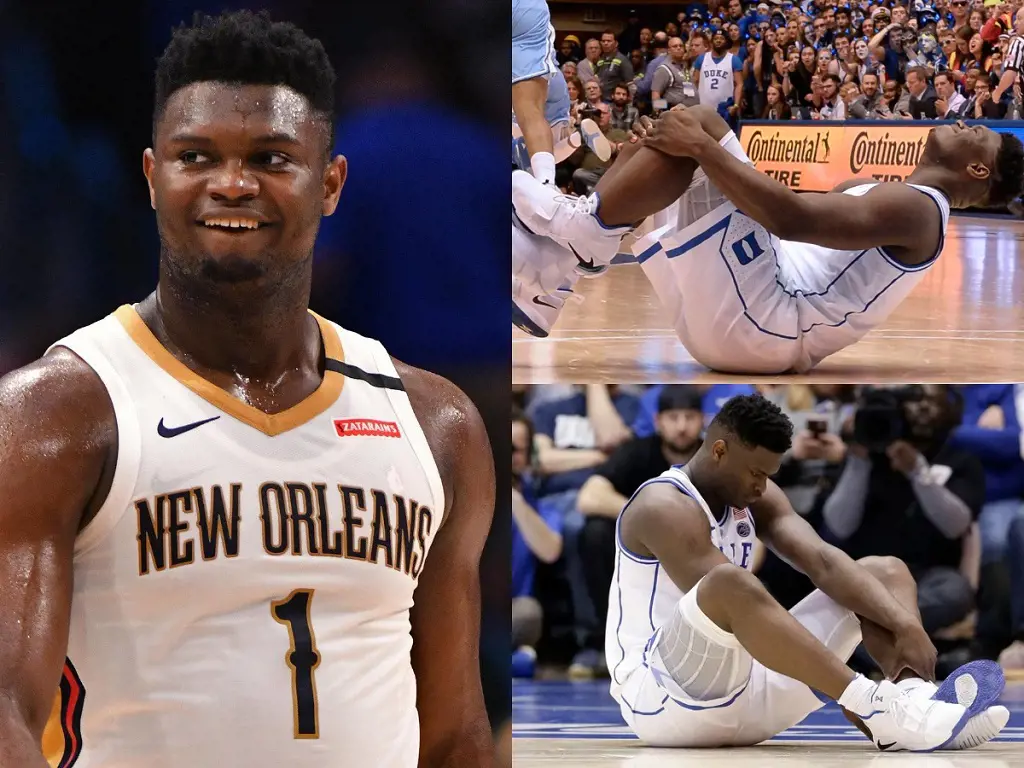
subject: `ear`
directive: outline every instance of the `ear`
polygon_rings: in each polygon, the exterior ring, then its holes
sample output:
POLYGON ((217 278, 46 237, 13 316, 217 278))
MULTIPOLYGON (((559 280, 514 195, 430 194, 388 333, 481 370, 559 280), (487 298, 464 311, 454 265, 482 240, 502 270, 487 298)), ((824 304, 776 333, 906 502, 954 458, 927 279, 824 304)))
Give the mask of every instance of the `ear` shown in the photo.
POLYGON ((143 154, 143 172, 147 180, 148 189, 151 203, 151 208, 155 209, 155 193, 153 183, 153 177, 155 165, 155 156, 152 148, 147 148, 143 154))
POLYGON ((336 209, 341 192, 347 177, 347 161, 344 156, 338 155, 329 163, 324 176, 324 194, 322 212, 322 216, 331 216, 336 209))
POLYGON ((968 163, 966 170, 968 175, 975 180, 983 180, 988 179, 991 173, 989 168, 985 164, 978 162, 973 163, 968 163))

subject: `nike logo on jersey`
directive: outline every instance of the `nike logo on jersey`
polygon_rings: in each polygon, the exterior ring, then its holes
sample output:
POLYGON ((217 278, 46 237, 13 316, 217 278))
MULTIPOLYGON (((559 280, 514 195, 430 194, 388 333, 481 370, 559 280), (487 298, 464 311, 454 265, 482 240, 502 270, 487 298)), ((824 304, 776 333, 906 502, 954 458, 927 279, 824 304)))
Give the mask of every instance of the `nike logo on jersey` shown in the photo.
POLYGON ((554 309, 558 308, 542 300, 538 295, 533 298, 533 303, 538 305, 543 306, 554 309))
POLYGON ((163 417, 158 424, 157 431, 160 436, 164 438, 172 438, 190 431, 210 422, 220 419, 219 415, 207 419, 176 427, 165 427, 163 417))

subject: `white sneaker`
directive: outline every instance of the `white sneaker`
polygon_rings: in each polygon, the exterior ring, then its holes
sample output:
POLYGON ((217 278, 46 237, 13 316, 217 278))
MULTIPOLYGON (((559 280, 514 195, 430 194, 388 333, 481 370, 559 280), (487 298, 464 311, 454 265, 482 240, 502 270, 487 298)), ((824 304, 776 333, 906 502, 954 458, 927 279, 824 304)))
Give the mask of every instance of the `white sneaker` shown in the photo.
POLYGON ((862 719, 872 735, 872 740, 880 751, 907 751, 925 752, 934 750, 953 740, 962 730, 967 719, 967 710, 963 705, 912 696, 889 681, 881 681, 871 699, 876 713, 862 719))
POLYGON ((621 240, 633 228, 628 226, 610 228, 603 225, 594 213, 599 205, 599 196, 578 197, 561 194, 558 189, 541 183, 530 174, 515 170, 512 175, 512 201, 514 211, 524 225, 534 234, 548 238, 572 252, 577 260, 577 271, 586 276, 592 276, 604 271, 618 252, 621 240))
POLYGON ((1008 722, 1010 714, 1006 707, 992 704, 1003 691, 1003 679, 997 664, 986 661, 967 663, 953 673, 942 686, 916 678, 901 681, 895 685, 918 699, 926 700, 934 698, 963 705, 968 709, 969 718, 963 729, 944 749, 957 750, 973 748, 989 741, 999 734, 1008 722))
POLYGON ((591 119, 585 119, 580 122, 579 129, 585 143, 601 162, 607 162, 610 158, 612 154, 612 148, 611 144, 607 138, 601 131, 597 123, 591 119))
POLYGON ((537 294, 529 290, 529 286, 524 281, 513 277, 512 286, 512 316, 513 324, 529 335, 540 338, 546 338, 568 300, 578 298, 568 285, 548 294, 537 294))

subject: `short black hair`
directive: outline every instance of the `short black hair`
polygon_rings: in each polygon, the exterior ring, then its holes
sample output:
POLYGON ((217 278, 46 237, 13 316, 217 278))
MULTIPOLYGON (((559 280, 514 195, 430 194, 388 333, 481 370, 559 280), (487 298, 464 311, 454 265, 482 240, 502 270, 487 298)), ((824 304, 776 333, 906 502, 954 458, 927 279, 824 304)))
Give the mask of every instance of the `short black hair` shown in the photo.
POLYGON ((1024 190, 1024 145, 1019 138, 1010 133, 1001 133, 1001 143, 996 159, 991 181, 988 200, 989 204, 995 206, 1005 205, 1020 196, 1024 190))
POLYGON ((793 424, 777 405, 759 394, 735 396, 727 401, 713 420, 711 427, 717 427, 739 438, 742 443, 749 447, 762 447, 774 453, 782 454, 790 449, 792 442, 793 424))
POLYGON ((334 144, 334 98, 336 75, 322 44, 290 22, 273 22, 268 12, 240 11, 222 13, 216 17, 197 12, 190 25, 182 24, 173 30, 172 38, 157 63, 155 77, 154 132, 169 99, 179 89, 198 82, 223 82, 242 85, 285 85, 305 97, 318 117, 324 120, 329 133, 328 153, 334 144))

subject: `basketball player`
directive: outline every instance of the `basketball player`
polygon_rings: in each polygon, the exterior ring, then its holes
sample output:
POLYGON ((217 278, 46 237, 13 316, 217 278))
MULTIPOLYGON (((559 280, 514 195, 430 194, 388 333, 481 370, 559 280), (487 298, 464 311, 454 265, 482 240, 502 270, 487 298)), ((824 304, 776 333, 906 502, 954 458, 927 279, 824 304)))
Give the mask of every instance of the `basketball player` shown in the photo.
MULTIPOLYGON (((568 157, 579 148, 581 142, 570 143, 570 100, 566 83, 558 66, 554 46, 555 33, 546 0, 512 0, 512 69, 513 145, 525 144, 525 158, 515 151, 518 167, 530 170, 541 183, 555 184, 555 165, 568 157)), ((580 125, 582 137, 603 162, 611 157, 611 145, 592 119, 584 119, 580 125)))
POLYGON ((334 212, 347 173, 344 157, 331 157, 334 73, 323 47, 296 27, 245 11, 197 20, 176 30, 157 67, 153 143, 142 159, 162 244, 156 292, 59 341, 39 360, 0 382, 0 767, 42 768, 48 764, 39 743, 59 684, 56 764, 68 767, 380 766, 388 767, 491 765, 492 749, 478 672, 478 563, 493 508, 493 468, 481 420, 466 397, 446 380, 392 360, 381 345, 309 312, 313 244, 321 217, 334 212))
MULTIPOLYGON (((933 128, 916 167, 905 182, 847 181, 828 194, 797 193, 753 168, 735 136, 717 113, 702 106, 669 112, 646 126, 644 141, 629 146, 587 199, 564 197, 513 173, 513 210, 534 235, 555 240, 563 249, 557 266, 545 263, 545 269, 566 274, 579 267, 590 269, 608 264, 632 225, 678 201, 678 215, 635 243, 633 249, 671 318, 680 339, 695 359, 709 368, 736 373, 805 372, 827 356, 851 344, 882 322, 921 280, 942 249, 950 208, 1003 204, 1020 193, 1024 176, 1024 148, 1015 136, 959 123, 933 128)), ((521 328, 545 335, 559 312, 528 301, 517 301, 513 311, 521 328)))
POLYGON ((777 407, 758 394, 730 398, 708 427, 706 439, 691 461, 643 484, 624 507, 617 521, 616 561, 607 619, 606 650, 612 692, 628 725, 649 745, 687 747, 756 745, 796 724, 824 704, 818 694, 838 702, 846 714, 881 750, 927 751, 939 747, 959 749, 978 745, 994 737, 1010 718, 1007 708, 993 705, 1003 688, 1002 672, 995 662, 973 662, 960 668, 939 688, 926 680, 933 679, 936 652, 919 620, 914 579, 901 561, 880 556, 855 562, 842 552, 824 543, 771 480, 791 442, 792 425, 777 407), (750 572, 755 535, 779 556, 806 574, 819 588, 787 613, 750 572), (851 671, 845 663, 861 640, 889 679, 877 684, 851 671))

